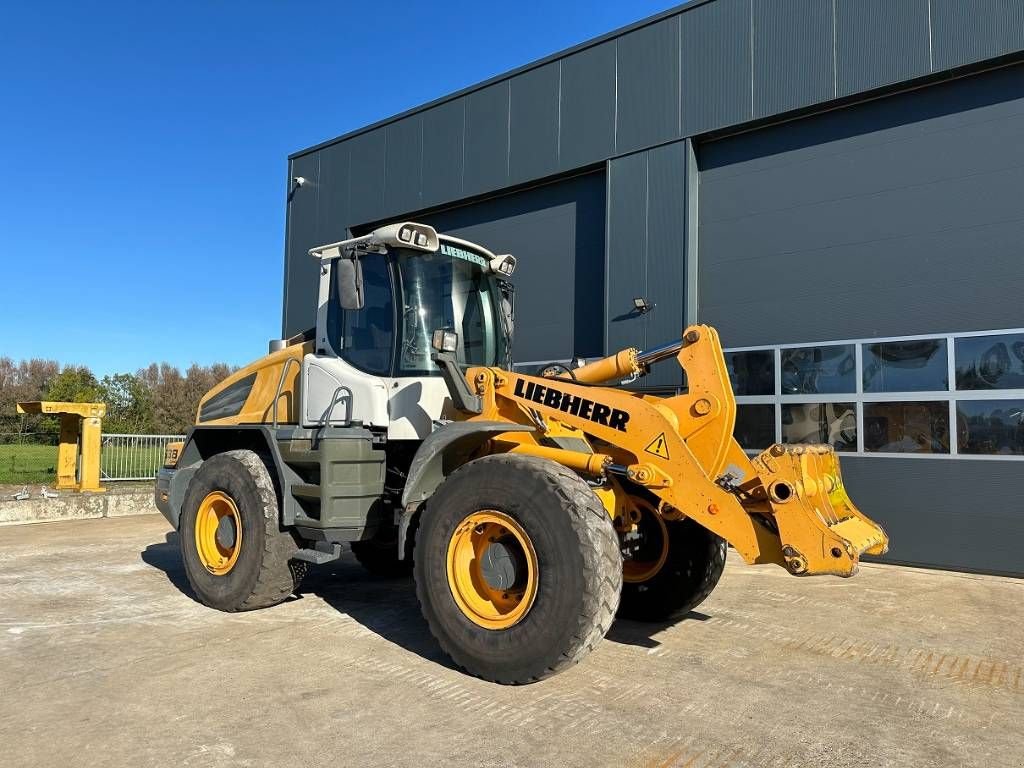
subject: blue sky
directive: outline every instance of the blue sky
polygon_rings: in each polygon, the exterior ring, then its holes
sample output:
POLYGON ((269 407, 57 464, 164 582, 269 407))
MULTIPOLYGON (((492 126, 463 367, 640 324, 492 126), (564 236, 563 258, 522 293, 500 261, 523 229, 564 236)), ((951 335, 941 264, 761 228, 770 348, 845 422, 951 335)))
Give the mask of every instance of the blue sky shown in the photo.
POLYGON ((541 3, 414 2, 232 2, 108 3, 7 3, 0 13, 0 273, 0 357, 43 357, 88 365, 99 375, 136 369, 153 361, 241 364, 264 353, 267 340, 280 333, 287 154, 402 111, 678 4, 670 1, 567 0, 541 3), (401 30, 401 42, 388 40, 388 30, 401 30))

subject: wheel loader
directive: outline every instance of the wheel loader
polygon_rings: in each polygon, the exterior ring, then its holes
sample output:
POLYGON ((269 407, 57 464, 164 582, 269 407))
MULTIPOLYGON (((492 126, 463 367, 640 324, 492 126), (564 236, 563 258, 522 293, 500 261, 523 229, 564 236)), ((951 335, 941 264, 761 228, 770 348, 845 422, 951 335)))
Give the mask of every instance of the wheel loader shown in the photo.
POLYGON ((515 259, 417 223, 402 222, 310 250, 320 270, 315 328, 271 345, 270 354, 229 376, 201 399, 195 424, 183 443, 172 444, 155 486, 156 504, 178 532, 186 575, 199 601, 226 612, 274 606, 295 592, 309 564, 330 562, 349 549, 369 571, 388 576, 412 573, 423 615, 441 647, 465 671, 491 681, 515 685, 540 680, 580 661, 604 637, 616 615, 651 622, 686 614, 708 597, 722 574, 728 544, 749 564, 775 564, 795 575, 854 575, 861 555, 885 553, 888 536, 847 497, 835 452, 827 445, 776 445, 751 458, 733 438, 736 407, 718 334, 705 324, 686 327, 679 340, 651 350, 625 349, 602 359, 523 372, 512 365, 515 259), (620 387, 673 356, 685 371, 685 393, 666 398, 620 387))

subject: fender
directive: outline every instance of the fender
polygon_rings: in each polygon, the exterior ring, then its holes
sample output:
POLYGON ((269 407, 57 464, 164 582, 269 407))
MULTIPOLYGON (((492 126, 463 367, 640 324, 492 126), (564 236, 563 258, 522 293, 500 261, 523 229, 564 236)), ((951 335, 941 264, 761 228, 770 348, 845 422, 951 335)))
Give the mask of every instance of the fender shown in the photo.
POLYGON ((444 462, 447 456, 471 453, 486 441, 501 433, 535 431, 535 426, 501 421, 465 421, 450 423, 436 430, 421 443, 411 463, 402 497, 402 511, 399 526, 398 552, 400 558, 404 558, 407 531, 414 515, 420 504, 431 496, 446 476, 444 462))
POLYGON ((265 455, 269 460, 269 469, 279 494, 279 508, 282 526, 294 523, 297 502, 289 491, 293 483, 297 481, 293 471, 283 461, 271 427, 264 425, 212 425, 192 427, 187 434, 183 448, 176 467, 172 474, 162 472, 158 482, 166 482, 168 494, 167 510, 161 510, 177 531, 183 503, 190 483, 195 473, 205 460, 220 452, 242 448, 254 450, 265 455))

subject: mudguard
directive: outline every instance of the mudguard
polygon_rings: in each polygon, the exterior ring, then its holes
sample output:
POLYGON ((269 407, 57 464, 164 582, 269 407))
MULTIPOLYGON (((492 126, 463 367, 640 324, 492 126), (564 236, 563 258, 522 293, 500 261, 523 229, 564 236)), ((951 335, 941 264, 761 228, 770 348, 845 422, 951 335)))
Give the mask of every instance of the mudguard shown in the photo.
POLYGON ((521 431, 535 431, 535 426, 499 421, 467 421, 450 423, 436 430, 422 442, 414 457, 407 477, 402 499, 402 506, 416 505, 428 498, 445 478, 443 462, 445 456, 453 452, 471 452, 485 441, 498 434, 521 431))
POLYGON ((499 434, 513 432, 534 432, 535 426, 501 421, 465 421, 446 424, 435 431, 422 442, 411 463, 402 498, 403 511, 399 523, 399 558, 404 556, 406 535, 414 513, 420 504, 431 496, 445 478, 445 456, 471 453, 486 441, 499 434))

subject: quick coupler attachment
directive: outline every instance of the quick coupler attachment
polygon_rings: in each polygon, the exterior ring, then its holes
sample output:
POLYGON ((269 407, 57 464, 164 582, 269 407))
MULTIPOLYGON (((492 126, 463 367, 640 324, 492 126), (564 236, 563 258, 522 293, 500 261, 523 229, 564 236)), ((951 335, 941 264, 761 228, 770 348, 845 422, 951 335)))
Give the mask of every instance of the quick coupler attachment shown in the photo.
POLYGON ((792 445, 774 444, 751 461, 760 476, 763 494, 777 527, 787 570, 796 575, 830 574, 847 577, 856 574, 861 554, 880 555, 888 550, 888 537, 882 528, 858 510, 847 494, 835 451, 828 445, 792 445))

